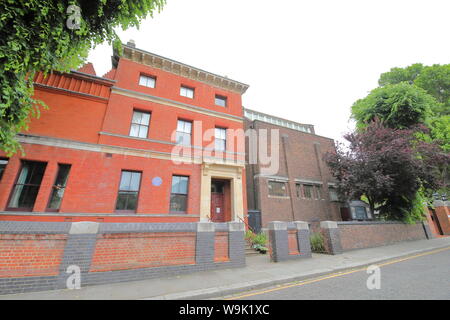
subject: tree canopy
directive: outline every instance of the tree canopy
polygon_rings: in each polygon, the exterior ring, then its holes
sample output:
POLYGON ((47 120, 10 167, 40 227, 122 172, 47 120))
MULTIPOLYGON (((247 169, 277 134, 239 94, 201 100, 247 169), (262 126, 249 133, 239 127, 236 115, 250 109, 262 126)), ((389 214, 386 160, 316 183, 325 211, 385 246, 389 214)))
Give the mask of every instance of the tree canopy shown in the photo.
MULTIPOLYGON (((420 124, 427 126, 430 130, 426 133, 416 134, 417 137, 426 141, 433 141, 440 146, 444 152, 450 152, 450 64, 426 66, 419 63, 403 68, 393 68, 388 72, 381 74, 379 81, 379 87, 371 91, 368 96, 355 102, 352 108, 352 117, 356 122, 357 128, 361 130, 366 127, 367 123, 377 118, 383 120, 386 126, 399 129, 410 128, 420 124)), ((444 180, 442 193, 448 192, 448 183, 450 174, 449 163, 445 163, 441 165, 439 177, 444 180)))
POLYGON ((45 0, 6 0, 0 2, 0 71, 0 148, 9 153, 15 152, 19 146, 15 138, 16 134, 21 130, 26 128, 30 115, 34 116, 39 114, 39 105, 44 105, 33 98, 33 77, 35 72, 40 71, 47 73, 54 70, 66 72, 81 65, 86 59, 89 49, 107 40, 111 44, 119 41, 114 29, 118 27, 125 29, 136 26, 146 17, 162 9, 166 0, 63 0, 59 1, 45 0))
POLYGON ((416 86, 403 82, 396 84, 389 84, 383 87, 379 87, 371 91, 368 96, 355 102, 352 107, 352 116, 356 121, 358 128, 364 128, 370 122, 377 118, 383 120, 386 126, 393 128, 398 128, 402 129, 411 127, 421 123, 426 123, 432 114, 432 110, 438 102, 424 90, 416 86))
POLYGON ((348 150, 338 143, 336 153, 326 153, 325 160, 337 182, 338 193, 348 200, 355 199, 365 196, 368 200, 372 213, 377 209, 386 219, 402 220, 410 222, 420 219, 422 214, 420 196, 419 191, 425 189, 432 190, 439 187, 440 181, 437 174, 439 165, 449 161, 449 155, 441 151, 439 147, 435 144, 416 139, 414 134, 418 131, 427 130, 423 127, 417 127, 413 129, 397 129, 386 127, 380 120, 372 121, 365 129, 343 136, 349 143, 348 150), (415 210, 419 201, 419 211, 415 210))
POLYGON ((388 72, 381 74, 379 81, 379 86, 384 86, 406 82, 421 88, 434 97, 438 103, 434 107, 432 111, 434 112, 435 116, 448 115, 450 114, 450 64, 444 65, 440 65, 436 64, 431 66, 424 66, 421 64, 414 64, 405 68, 393 68, 388 72))
POLYGON ((422 64, 418 63, 405 68, 399 68, 397 67, 393 68, 388 72, 381 74, 378 82, 380 86, 384 86, 390 84, 397 84, 401 82, 408 82, 409 84, 413 84, 418 75, 421 73, 424 67, 422 64))

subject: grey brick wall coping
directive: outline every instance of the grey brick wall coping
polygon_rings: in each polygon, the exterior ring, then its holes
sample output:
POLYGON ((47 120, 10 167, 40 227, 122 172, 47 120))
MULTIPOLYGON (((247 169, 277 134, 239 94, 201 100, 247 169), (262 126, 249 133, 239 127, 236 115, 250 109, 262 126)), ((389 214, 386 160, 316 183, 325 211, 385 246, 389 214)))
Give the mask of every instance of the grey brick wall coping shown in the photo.
POLYGON ((197 232, 197 223, 193 222, 194 223, 101 223, 99 229, 99 233, 132 233, 155 232, 197 232))
MULTIPOLYGON (((118 233, 134 233, 157 232, 197 232, 197 222, 175 223, 110 223, 84 222, 41 222, 19 221, 0 221, 0 233, 6 234, 10 233, 15 234, 65 234, 74 233, 78 234, 89 233, 99 233, 103 234, 118 233), (89 230, 83 232, 83 228, 79 228, 82 224, 90 225, 89 230)), ((211 223, 212 230, 222 232, 230 231, 230 223, 211 223)), ((237 224, 235 221, 233 224, 237 224)))
POLYGON ((94 217, 134 217, 138 218, 147 217, 151 218, 152 217, 175 217, 194 218, 198 218, 201 216, 198 214, 176 214, 172 213, 166 214, 161 213, 157 214, 133 213, 126 214, 106 213, 61 213, 39 212, 22 212, 4 211, 0 211, 0 216, 4 215, 9 216, 24 216, 22 215, 31 216, 54 216, 75 217, 79 216, 94 217))
POLYGON ((215 223, 215 231, 218 232, 225 232, 229 230, 228 223, 215 223))
POLYGON ((287 228, 288 230, 292 230, 294 229, 296 230, 297 228, 294 222, 287 222, 287 228))
MULTIPOLYGON (((389 224, 410 225, 400 221, 338 221, 337 224, 340 225, 372 225, 389 224)), ((419 224, 421 223, 416 223, 419 224)))
POLYGON ((435 207, 444 207, 442 206, 450 207, 450 201, 434 200, 433 205, 435 207))
POLYGON ((17 234, 68 234, 71 227, 72 222, 42 222, 20 221, 0 221, 0 233, 5 234, 5 233, 10 234, 10 233, 17 234))

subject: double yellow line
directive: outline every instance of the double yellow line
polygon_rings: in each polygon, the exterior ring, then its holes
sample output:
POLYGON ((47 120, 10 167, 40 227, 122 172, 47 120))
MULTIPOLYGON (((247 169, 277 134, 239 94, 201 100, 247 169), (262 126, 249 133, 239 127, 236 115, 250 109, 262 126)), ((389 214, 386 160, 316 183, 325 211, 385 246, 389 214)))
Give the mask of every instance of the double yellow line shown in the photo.
MULTIPOLYGON (((338 272, 333 274, 311 279, 309 280, 305 280, 291 284, 289 284, 270 289, 253 292, 247 294, 231 297, 224 300, 235 300, 271 292, 283 290, 289 288, 300 286, 342 276, 350 274, 367 270, 367 266, 360 268, 344 272, 338 272)), ((374 263, 376 265, 380 267, 405 261, 420 257, 438 253, 443 251, 450 250, 450 247, 438 249, 406 257, 388 261, 387 262, 378 264, 374 263)))

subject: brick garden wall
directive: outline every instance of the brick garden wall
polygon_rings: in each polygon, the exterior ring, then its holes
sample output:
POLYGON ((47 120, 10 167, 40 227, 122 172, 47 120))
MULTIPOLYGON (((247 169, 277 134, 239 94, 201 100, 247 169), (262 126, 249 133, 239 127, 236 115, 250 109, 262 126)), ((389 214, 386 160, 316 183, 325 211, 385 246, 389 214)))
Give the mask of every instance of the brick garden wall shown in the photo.
POLYGON ((270 259, 274 262, 278 262, 286 260, 291 260, 307 258, 311 258, 311 247, 309 238, 310 234, 308 225, 306 222, 298 221, 288 223, 280 221, 274 221, 269 223, 268 233, 269 239, 268 243, 270 259))
POLYGON ((229 259, 229 241, 228 232, 216 232, 215 235, 215 239, 214 243, 215 247, 214 251, 215 253, 214 260, 215 262, 228 261, 229 259))
POLYGON ((67 239, 66 235, 27 234, 0 234, 0 277, 18 277, 41 276, 53 276, 58 274, 58 268, 61 262, 65 244, 67 239))
POLYGON ((419 223, 413 225, 393 222, 337 222, 338 226, 342 250, 344 251, 372 247, 383 246, 402 241, 427 239, 423 224, 419 223))
POLYGON ((298 243, 297 230, 288 230, 288 249, 289 255, 295 255, 300 254, 298 243))
POLYGON ((420 240, 433 238, 433 235, 427 222, 412 224, 408 224, 397 222, 363 221, 365 222, 354 221, 348 222, 322 221, 320 224, 320 232, 324 237, 325 252, 333 254, 338 254, 344 251, 383 246, 402 241, 415 240, 420 240))
POLYGON ((244 224, 235 222, 225 223, 139 223, 47 222, 0 221, 0 294, 6 294, 67 288, 67 279, 71 274, 66 272, 68 267, 74 265, 81 269, 81 286, 146 279, 182 273, 221 268, 241 267, 245 265, 244 224))
POLYGON ((195 233, 169 232, 165 233, 146 233, 134 234, 130 233, 116 234, 102 234, 98 236, 90 271, 93 272, 155 267, 167 265, 184 265, 195 264, 195 243, 196 237, 195 233))
POLYGON ((324 239, 325 252, 332 254, 339 254, 345 251, 356 249, 375 247, 387 245, 402 241, 430 239, 434 237, 427 222, 425 221, 411 225, 398 222, 390 222, 368 221, 361 222, 355 221, 349 222, 321 221, 319 231, 323 235, 324 239))

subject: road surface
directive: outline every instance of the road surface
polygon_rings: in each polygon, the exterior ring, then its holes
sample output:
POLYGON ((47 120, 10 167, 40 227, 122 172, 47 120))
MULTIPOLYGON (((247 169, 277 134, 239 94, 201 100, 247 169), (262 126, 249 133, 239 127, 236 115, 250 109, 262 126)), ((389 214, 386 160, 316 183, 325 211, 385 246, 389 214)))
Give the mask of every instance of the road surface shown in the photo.
POLYGON ((269 288, 239 293, 227 298, 231 300, 309 300, 324 299, 343 300, 361 299, 365 300, 378 299, 386 299, 390 300, 397 299, 450 299, 450 247, 379 263, 379 282, 375 280, 376 273, 367 273, 367 267, 339 272, 335 273, 269 288), (368 289, 367 283, 370 276, 369 284, 374 289, 368 289), (379 289, 375 288, 379 283, 379 289))

